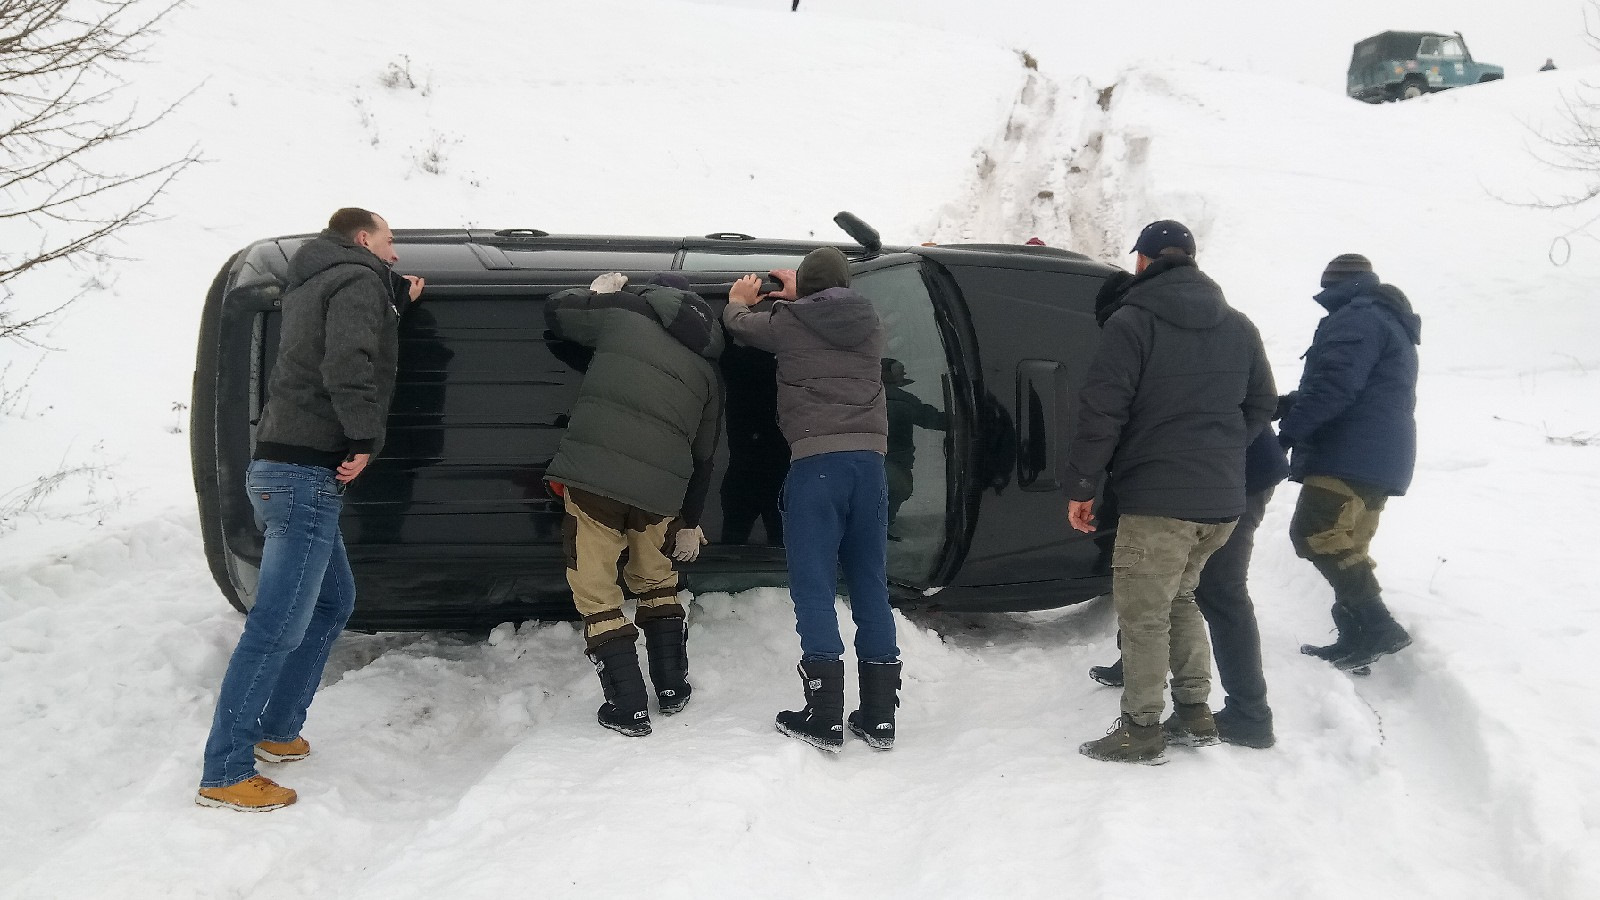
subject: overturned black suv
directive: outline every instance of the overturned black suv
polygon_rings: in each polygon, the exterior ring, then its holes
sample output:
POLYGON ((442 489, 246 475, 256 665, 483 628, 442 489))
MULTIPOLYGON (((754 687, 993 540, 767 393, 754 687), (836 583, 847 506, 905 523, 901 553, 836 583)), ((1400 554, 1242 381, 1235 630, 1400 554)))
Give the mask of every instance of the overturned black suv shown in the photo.
MULTIPOLYGON (((821 243, 758 239, 728 232, 699 238, 569 236, 511 230, 397 230, 398 271, 427 278, 427 291, 401 319, 398 379, 384 452, 347 491, 342 527, 358 586, 355 629, 480 628, 506 621, 575 617, 564 574, 560 501, 548 495, 542 482, 581 379, 582 355, 546 334, 543 312, 546 296, 615 270, 641 282, 657 272, 676 271, 719 310, 734 279, 746 273, 793 267, 821 243)), ((853 287, 875 302, 889 338, 884 374, 891 418, 889 579, 896 602, 963 610, 1034 610, 1074 603, 1108 591, 1111 527, 1086 536, 1069 528, 1058 474, 1076 421, 1076 397, 1098 337, 1092 300, 1110 268, 1063 249, 1020 245, 880 246, 870 230, 856 229, 857 245, 837 245, 851 260, 853 287)), ((192 460, 206 554, 221 592, 241 611, 252 604, 263 540, 242 485, 277 346, 288 260, 310 234, 258 241, 230 258, 205 298, 193 391, 192 460)), ((704 520, 711 545, 685 569, 692 590, 733 590, 785 583, 778 496, 789 454, 776 425, 774 361, 769 354, 732 344, 720 361, 729 393, 725 428, 704 520)))

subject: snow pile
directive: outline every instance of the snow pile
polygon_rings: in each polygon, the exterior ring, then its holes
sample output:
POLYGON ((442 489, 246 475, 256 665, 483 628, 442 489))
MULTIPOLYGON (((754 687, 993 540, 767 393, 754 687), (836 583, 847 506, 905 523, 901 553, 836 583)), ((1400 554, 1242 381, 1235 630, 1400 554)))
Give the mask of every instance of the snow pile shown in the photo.
MULTIPOLYGON (((995 0, 981 17, 959 2, 771 3, 481 3, 470 6, 282 3, 269 16, 237 0, 185 10, 137 87, 167 97, 212 74, 161 141, 200 139, 208 159, 164 200, 165 220, 128 233, 123 264, 53 332, 24 417, 7 416, 0 439, 11 485, 69 464, 95 465, 0 539, 1 896, 832 896, 1079 896, 1182 891, 1195 896, 1591 897, 1600 887, 1600 778, 1592 764, 1600 734, 1588 676, 1600 647, 1600 610, 1583 559, 1600 538, 1594 438, 1600 253, 1576 238, 1566 266, 1550 265, 1551 243, 1587 217, 1513 207, 1499 200, 1557 195, 1571 184, 1532 159, 1530 130, 1554 126, 1561 97, 1596 72, 1573 69, 1376 108, 1278 68, 1284 42, 1340 45, 1385 27, 1462 27, 1479 56, 1498 63, 1490 38, 1528 49, 1532 13, 1447 8, 1478 24, 1372 22, 1375 1, 1316 12, 1294 29, 1238 0, 1172 14, 1184 28, 1128 28, 1127 11, 1016 14, 1013 0, 995 0), (1418 643, 1361 681, 1295 652, 1326 634, 1328 589, 1284 539, 1295 488, 1282 487, 1261 530, 1253 573, 1279 748, 1180 750, 1163 769, 1099 765, 1074 752, 1116 716, 1116 695, 1083 676, 1115 655, 1105 603, 1027 616, 901 616, 907 671, 899 748, 826 757, 772 732, 771 714, 798 701, 788 600, 777 590, 696 597, 690 647, 696 700, 645 740, 625 740, 593 724, 599 691, 571 624, 503 626, 490 635, 350 635, 340 642, 307 729, 314 756, 270 771, 301 792, 299 805, 261 818, 201 810, 190 803, 215 690, 240 625, 204 569, 190 495, 184 414, 199 301, 227 255, 255 238, 314 229, 340 203, 373 205, 400 226, 831 236, 831 214, 852 208, 895 242, 1044 239, 1119 263, 1140 223, 1173 215, 1197 230, 1203 266, 1260 325, 1285 388, 1320 312, 1308 298, 1328 257, 1359 250, 1410 294, 1424 319, 1420 468, 1413 493, 1390 504, 1375 550, 1390 603, 1418 643)), ((38 287, 67 290, 83 272, 38 287)))

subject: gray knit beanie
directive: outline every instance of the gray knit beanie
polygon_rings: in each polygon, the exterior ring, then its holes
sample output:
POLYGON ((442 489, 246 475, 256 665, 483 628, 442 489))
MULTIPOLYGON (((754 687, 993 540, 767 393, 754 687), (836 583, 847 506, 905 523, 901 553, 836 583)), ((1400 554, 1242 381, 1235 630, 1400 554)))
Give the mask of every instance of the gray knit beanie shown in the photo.
POLYGON ((1321 277, 1321 286, 1327 288, 1346 280, 1356 275, 1364 273, 1373 273, 1372 263, 1364 255, 1353 253, 1347 253, 1335 257, 1326 267, 1321 277))
POLYGON ((828 246, 811 251, 802 261, 797 271, 797 297, 806 297, 830 288, 849 286, 850 280, 848 262, 843 253, 836 248, 828 246))

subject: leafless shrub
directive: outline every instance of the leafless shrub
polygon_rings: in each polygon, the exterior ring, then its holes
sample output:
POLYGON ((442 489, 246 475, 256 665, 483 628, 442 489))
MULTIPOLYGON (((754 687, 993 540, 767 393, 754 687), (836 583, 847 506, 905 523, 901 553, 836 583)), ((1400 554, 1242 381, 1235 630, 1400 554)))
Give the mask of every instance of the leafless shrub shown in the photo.
POLYGON ((380 76, 379 81, 386 88, 397 90, 403 89, 408 90, 416 89, 417 84, 410 70, 411 62, 408 55, 401 54, 397 61, 390 61, 385 70, 380 76))
MULTIPOLYGON (((122 504, 122 497, 116 490, 108 468, 98 463, 64 464, 51 474, 37 477, 31 481, 0 495, 0 536, 13 531, 26 519, 45 520, 76 520, 93 519, 97 525, 103 523, 107 515, 122 504), (81 484, 84 491, 83 501, 74 508, 63 510, 47 510, 44 502, 68 484, 81 484)), ((96 444, 97 453, 102 448, 96 444)))

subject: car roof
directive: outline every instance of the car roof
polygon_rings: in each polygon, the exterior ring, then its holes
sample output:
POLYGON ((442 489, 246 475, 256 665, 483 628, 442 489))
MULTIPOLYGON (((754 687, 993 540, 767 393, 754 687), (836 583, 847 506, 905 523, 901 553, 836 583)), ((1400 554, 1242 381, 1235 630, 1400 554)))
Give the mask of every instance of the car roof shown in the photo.
MULTIPOLYGON (((888 254, 911 252, 945 264, 1080 271, 1103 276, 1109 268, 1093 262, 1085 255, 1058 248, 1017 244, 958 244, 916 247, 888 246, 871 251, 855 243, 758 238, 740 233, 722 232, 701 236, 673 237, 622 235, 552 234, 536 229, 398 229, 394 231, 399 272, 424 276, 433 284, 528 284, 530 273, 591 273, 616 270, 631 274, 678 270, 693 283, 722 283, 744 273, 796 267, 807 253, 824 246, 834 246, 855 262, 888 254)), ((317 235, 299 234, 260 241, 244 253, 259 277, 263 269, 286 281, 287 261, 300 246, 317 235)))

